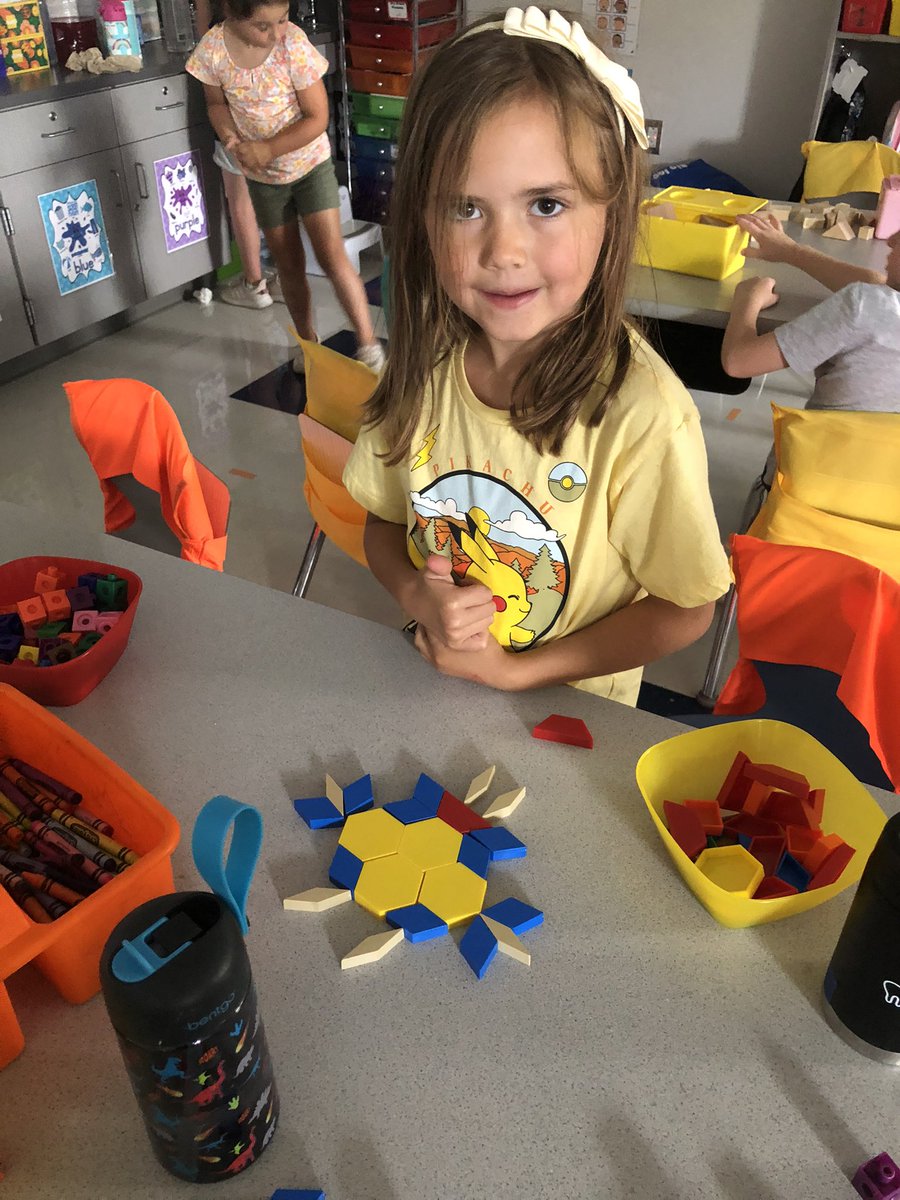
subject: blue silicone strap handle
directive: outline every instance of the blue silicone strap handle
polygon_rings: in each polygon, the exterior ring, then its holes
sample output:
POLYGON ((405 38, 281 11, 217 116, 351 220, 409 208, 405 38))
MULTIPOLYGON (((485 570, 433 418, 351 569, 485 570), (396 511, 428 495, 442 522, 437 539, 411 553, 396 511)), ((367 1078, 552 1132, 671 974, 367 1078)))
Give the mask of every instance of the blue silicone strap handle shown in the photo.
POLYGON ((192 852, 196 868, 212 891, 228 904, 237 919, 243 933, 247 933, 246 903, 262 842, 262 816, 256 808, 220 794, 209 800, 197 816, 192 835, 192 852), (226 859, 224 849, 230 831, 231 841, 226 859))

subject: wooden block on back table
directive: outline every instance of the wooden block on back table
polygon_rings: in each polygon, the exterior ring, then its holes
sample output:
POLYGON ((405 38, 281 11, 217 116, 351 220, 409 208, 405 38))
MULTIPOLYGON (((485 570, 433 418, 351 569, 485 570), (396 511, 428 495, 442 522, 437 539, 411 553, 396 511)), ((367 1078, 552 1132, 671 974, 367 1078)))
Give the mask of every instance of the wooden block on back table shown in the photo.
POLYGON ((822 231, 822 236, 833 239, 847 241, 854 240, 855 236, 854 232, 848 220, 842 217, 837 219, 832 226, 822 231))
POLYGON ((822 215, 810 214, 803 218, 802 223, 803 230, 823 231, 825 228, 825 220, 822 215))
POLYGON ((860 225, 857 231, 856 235, 859 240, 871 240, 874 236, 874 227, 870 225, 860 225))
POLYGON ((777 202, 769 201, 766 211, 777 218, 780 222, 785 223, 789 221, 793 207, 791 203, 787 202, 777 202))

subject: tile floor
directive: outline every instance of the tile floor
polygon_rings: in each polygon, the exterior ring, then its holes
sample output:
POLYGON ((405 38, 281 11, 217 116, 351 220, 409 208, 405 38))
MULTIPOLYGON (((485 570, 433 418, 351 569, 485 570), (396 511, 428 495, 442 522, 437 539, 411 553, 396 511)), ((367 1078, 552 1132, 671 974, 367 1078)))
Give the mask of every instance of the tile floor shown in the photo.
MULTIPOLYGON (((174 406, 194 454, 229 485, 232 499, 226 572, 289 592, 312 526, 302 495, 302 462, 295 416, 230 398, 233 392, 288 360, 294 346, 284 305, 261 311, 183 301, 0 387, 0 499, 81 516, 88 528, 102 529, 102 497, 86 456, 72 434, 62 382, 75 379, 127 376, 153 383, 174 406)), ((723 538, 733 530, 751 482, 766 457, 771 441, 770 400, 801 406, 809 392, 809 383, 787 371, 767 380, 761 397, 757 380, 739 397, 694 391, 707 443, 712 495, 723 538)), ((326 543, 310 589, 310 599, 396 628, 403 622, 401 612, 366 571, 326 543)), ((694 695, 702 681, 711 634, 700 643, 646 668, 645 679, 686 695, 694 695)), ((322 339, 347 326, 328 282, 311 276, 322 339)), ((364 258, 364 277, 378 274, 378 260, 364 258)), ((385 336, 383 313, 373 308, 378 334, 385 336)))

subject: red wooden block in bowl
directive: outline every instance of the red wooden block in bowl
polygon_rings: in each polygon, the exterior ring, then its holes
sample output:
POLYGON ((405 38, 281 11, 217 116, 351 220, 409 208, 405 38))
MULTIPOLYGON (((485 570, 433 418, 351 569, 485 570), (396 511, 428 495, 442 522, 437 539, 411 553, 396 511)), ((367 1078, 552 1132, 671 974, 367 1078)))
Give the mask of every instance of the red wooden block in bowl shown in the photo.
POLYGON ((763 866, 766 876, 774 876, 785 849, 785 838, 780 835, 764 835, 751 838, 749 851, 763 866))
POLYGON ((775 876, 766 876, 759 885, 752 899, 771 899, 798 894, 797 888, 775 876))
POLYGON ((837 834, 828 834, 820 837, 804 856, 805 860, 803 865, 813 876, 831 854, 845 844, 837 834))
POLYGON ((720 807, 734 811, 741 811, 751 780, 746 779, 743 773, 746 766, 752 764, 749 756, 742 751, 738 751, 717 796, 716 801, 720 807))
POLYGON ((760 816, 775 821, 784 826, 793 825, 811 827, 812 811, 809 806, 797 795, 783 791, 773 791, 760 810, 760 816))
POLYGON ((700 820, 696 813, 680 804, 670 801, 664 801, 664 814, 671 836, 687 856, 692 860, 707 847, 706 835, 700 820))
POLYGON ((742 833, 751 837, 764 836, 782 836, 782 829, 779 823, 770 819, 740 812, 724 820, 725 830, 736 834, 742 833))
POLYGON ((12 604, 31 594, 37 572, 51 564, 59 568, 66 587, 76 587, 78 575, 93 573, 101 575, 114 574, 127 582, 127 606, 116 626, 84 654, 65 663, 41 668, 20 662, 0 663, 0 682, 11 685, 38 703, 58 707, 76 704, 86 697, 106 676, 124 652, 129 638, 142 588, 140 577, 123 568, 96 561, 45 555, 12 560, 0 566, 0 605, 12 604))
POLYGON ((699 819, 705 833, 712 836, 723 833, 723 820, 720 808, 716 801, 686 799, 683 803, 685 807, 695 812, 699 819))
POLYGON ((773 788, 768 784, 757 781, 751 781, 741 811, 749 815, 758 815, 773 792, 773 788))
POLYGON ((843 871, 855 854, 855 848, 843 843, 831 853, 813 875, 806 890, 812 890, 829 885, 837 881, 843 871))
POLYGON ((750 763, 743 772, 746 778, 764 783, 783 792, 788 792, 804 800, 809 796, 810 786, 808 780, 802 774, 788 770, 775 764, 759 763, 750 763))
POLYGON ((805 866, 805 858, 822 836, 821 830, 802 826, 790 825, 785 829, 787 849, 789 853, 805 866))

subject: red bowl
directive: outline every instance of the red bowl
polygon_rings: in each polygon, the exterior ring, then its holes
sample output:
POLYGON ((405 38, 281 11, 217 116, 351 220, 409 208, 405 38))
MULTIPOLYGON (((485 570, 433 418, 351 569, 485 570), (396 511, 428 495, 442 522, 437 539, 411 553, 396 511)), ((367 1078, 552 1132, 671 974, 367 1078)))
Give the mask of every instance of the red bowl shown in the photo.
POLYGON ((71 588, 77 585, 77 576, 89 573, 114 574, 127 582, 127 606, 117 624, 84 654, 65 663, 44 667, 15 662, 8 664, 0 662, 0 682, 13 686, 36 702, 50 706, 69 706, 80 702, 97 686, 115 665, 127 645, 142 587, 141 578, 126 569, 95 561, 45 555, 14 560, 0 566, 0 607, 11 605, 33 596, 36 573, 48 565, 56 565, 63 573, 63 587, 71 588))

